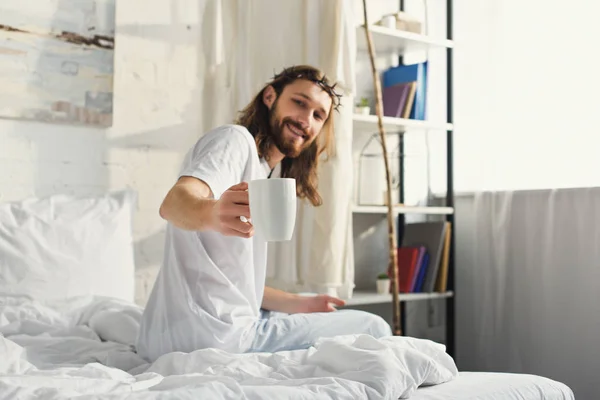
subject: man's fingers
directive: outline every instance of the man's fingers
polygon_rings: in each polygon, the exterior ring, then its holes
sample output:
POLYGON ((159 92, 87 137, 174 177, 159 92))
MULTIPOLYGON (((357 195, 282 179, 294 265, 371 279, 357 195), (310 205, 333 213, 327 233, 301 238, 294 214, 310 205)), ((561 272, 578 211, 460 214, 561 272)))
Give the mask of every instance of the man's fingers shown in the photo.
POLYGON ((231 229, 244 234, 253 233, 253 226, 251 223, 242 221, 236 217, 228 217, 224 222, 224 226, 229 229, 231 229))
POLYGON ((227 200, 232 203, 248 205, 249 203, 249 195, 247 191, 232 191, 227 194, 227 200))
POLYGON ((331 296, 327 296, 327 298, 328 302, 332 303, 338 306, 343 306, 345 305, 345 301, 341 299, 331 296))
POLYGON ((248 205, 229 204, 225 206, 220 210, 220 214, 224 217, 233 217, 238 218, 242 216, 249 220, 250 216, 250 209, 248 205))
POLYGON ((254 235, 254 230, 253 225, 249 222, 243 221, 239 218, 250 219, 249 199, 247 182, 241 182, 230 187, 224 192, 219 201, 218 213, 218 217, 220 221, 221 228, 219 229, 222 234, 228 236, 235 236, 248 238, 254 235))
POLYGON ((254 234, 254 230, 253 228, 251 229, 247 232, 241 232, 237 230, 228 227, 224 227, 223 229, 222 227, 221 233, 226 236, 232 236, 245 238, 249 238, 253 236, 254 234))
POLYGON ((231 191, 244 191, 248 189, 248 183, 246 182, 241 182, 237 184, 232 186, 228 189, 226 190, 231 191))

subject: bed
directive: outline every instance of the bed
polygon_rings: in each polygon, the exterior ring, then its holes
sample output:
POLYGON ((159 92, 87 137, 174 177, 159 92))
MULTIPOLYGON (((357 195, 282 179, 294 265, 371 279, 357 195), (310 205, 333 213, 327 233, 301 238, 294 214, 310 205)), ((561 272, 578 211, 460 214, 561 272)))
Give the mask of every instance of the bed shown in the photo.
POLYGON ((236 355, 213 349, 199 350, 188 354, 180 353, 167 354, 150 365, 135 353, 135 341, 142 311, 140 307, 126 301, 106 297, 88 296, 73 297, 66 300, 41 302, 22 296, 0 296, 0 399, 120 399, 199 398, 222 399, 387 399, 407 398, 424 400, 449 399, 491 400, 496 399, 573 399, 570 389, 561 383, 537 376, 517 374, 459 372, 441 344, 415 338, 395 337, 378 340, 365 335, 352 335, 323 340, 310 349, 286 352, 236 355))
POLYGON ((135 353, 135 342, 143 309, 132 301, 134 268, 131 226, 135 197, 131 192, 123 191, 92 198, 61 196, 0 205, 0 399, 114 399, 308 399, 463 399, 480 400, 503 399, 574 399, 572 391, 561 383, 537 376, 527 375, 459 372, 443 346, 431 341, 406 337, 391 337, 378 340, 366 335, 351 335, 322 340, 310 349, 277 353, 231 354, 215 349, 203 349, 188 354, 170 353, 149 364, 135 353))
POLYGON ((571 389, 564 384, 550 379, 535 375, 523 374, 481 372, 460 372, 456 378, 446 383, 434 386, 420 388, 409 398, 416 400, 440 400, 444 399, 469 400, 530 400, 537 399, 552 400, 575 399, 571 389))

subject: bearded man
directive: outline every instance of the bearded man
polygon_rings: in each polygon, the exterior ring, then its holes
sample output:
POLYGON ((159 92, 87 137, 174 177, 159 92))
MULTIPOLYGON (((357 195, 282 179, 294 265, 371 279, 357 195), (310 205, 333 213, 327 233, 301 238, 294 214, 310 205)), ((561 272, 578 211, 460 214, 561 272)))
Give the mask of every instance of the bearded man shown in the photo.
POLYGON ((215 128, 203 135, 187 154, 177 181, 167 194, 160 208, 160 214, 167 222, 164 260, 143 315, 137 346, 138 354, 150 361, 172 351, 191 352, 197 349, 216 348, 235 353, 250 352, 271 352, 308 348, 319 338, 348 334, 369 334, 376 337, 391 336, 390 326, 381 318, 371 313, 354 310, 337 310, 335 306, 344 306, 343 300, 327 295, 303 296, 266 287, 267 243, 254 236, 247 190, 249 180, 269 178, 276 166, 280 163, 280 177, 295 178, 297 196, 308 200, 315 207, 323 203, 318 191, 317 168, 321 153, 331 154, 334 142, 332 113, 338 110, 340 96, 321 71, 311 66, 298 66, 285 69, 274 77, 241 112, 236 123, 215 128))

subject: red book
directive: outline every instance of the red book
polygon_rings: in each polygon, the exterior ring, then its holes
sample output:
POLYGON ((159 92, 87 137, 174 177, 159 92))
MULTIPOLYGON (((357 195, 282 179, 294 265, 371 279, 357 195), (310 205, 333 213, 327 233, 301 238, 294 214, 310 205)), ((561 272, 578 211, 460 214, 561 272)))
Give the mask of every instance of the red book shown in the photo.
POLYGON ((397 249, 398 267, 399 291, 401 293, 407 293, 411 292, 412 284, 420 255, 420 247, 401 247, 397 249))

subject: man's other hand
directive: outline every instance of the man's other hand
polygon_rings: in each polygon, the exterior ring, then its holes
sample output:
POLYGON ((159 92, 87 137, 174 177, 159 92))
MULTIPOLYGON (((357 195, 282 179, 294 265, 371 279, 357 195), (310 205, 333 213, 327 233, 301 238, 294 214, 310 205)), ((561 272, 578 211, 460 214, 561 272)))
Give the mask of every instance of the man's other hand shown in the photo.
POLYGON ((336 311, 336 306, 345 306, 345 301, 341 299, 332 296, 326 295, 317 295, 315 296, 298 296, 295 300, 296 303, 294 309, 295 313, 306 313, 325 312, 329 312, 336 311))

